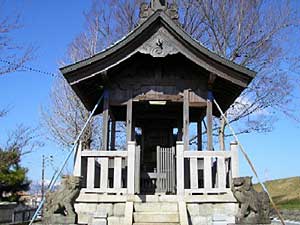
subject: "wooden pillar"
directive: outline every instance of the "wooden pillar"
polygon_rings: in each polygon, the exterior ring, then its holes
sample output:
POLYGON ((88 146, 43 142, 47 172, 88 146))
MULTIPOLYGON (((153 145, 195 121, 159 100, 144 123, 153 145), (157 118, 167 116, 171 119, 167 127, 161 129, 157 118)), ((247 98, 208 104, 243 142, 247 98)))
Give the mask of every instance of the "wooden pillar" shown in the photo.
POLYGON ((200 119, 197 123, 197 147, 198 151, 202 151, 202 122, 200 119))
POLYGON ((127 103, 127 117, 126 121, 127 137, 126 135, 127 139, 127 145, 129 141, 132 141, 132 132, 133 134, 132 129, 132 108, 133 102, 132 104, 132 99, 129 99, 127 103))
POLYGON ((111 150, 115 150, 115 146, 116 132, 116 123, 115 119, 112 119, 111 122, 111 133, 110 144, 110 148, 111 150))
POLYGON ((225 151, 225 142, 224 137, 225 139, 224 135, 226 123, 225 119, 221 116, 220 121, 219 135, 219 139, 220 149, 221 151, 225 151))
POLYGON ((103 111, 103 115, 102 132, 102 150, 108 150, 108 142, 109 124, 109 95, 107 90, 105 90, 104 93, 103 111))
POLYGON ((134 117, 132 116, 131 131, 131 139, 132 141, 136 141, 135 138, 135 124, 136 122, 134 117))
POLYGON ((182 130, 182 124, 183 124, 181 120, 179 120, 178 125, 177 140, 175 141, 183 141, 182 138, 183 137, 182 130))
POLYGON ((183 108, 183 137, 184 147, 184 151, 187 151, 189 148, 189 90, 184 90, 183 108))
POLYGON ((212 127, 213 122, 212 115, 212 93, 213 92, 209 91, 207 101, 207 108, 206 112, 207 124, 207 150, 212 151, 213 149, 213 144, 212 127))

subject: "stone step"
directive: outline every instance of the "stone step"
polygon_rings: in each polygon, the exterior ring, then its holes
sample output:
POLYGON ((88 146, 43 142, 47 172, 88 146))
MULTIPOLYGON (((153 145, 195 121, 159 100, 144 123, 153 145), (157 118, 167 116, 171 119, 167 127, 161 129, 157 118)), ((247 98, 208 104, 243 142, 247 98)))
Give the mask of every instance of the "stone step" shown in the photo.
POLYGON ((107 218, 107 224, 110 225, 115 225, 124 224, 125 217, 111 216, 107 218))
POLYGON ((181 225, 178 223, 133 223, 133 225, 181 225))
POLYGON ((137 223, 179 223, 179 216, 177 212, 134 212, 134 222, 137 223))
POLYGON ((166 202, 164 203, 154 203, 149 202, 151 203, 134 203, 134 211, 137 212, 178 212, 178 207, 177 203, 170 203, 166 202))

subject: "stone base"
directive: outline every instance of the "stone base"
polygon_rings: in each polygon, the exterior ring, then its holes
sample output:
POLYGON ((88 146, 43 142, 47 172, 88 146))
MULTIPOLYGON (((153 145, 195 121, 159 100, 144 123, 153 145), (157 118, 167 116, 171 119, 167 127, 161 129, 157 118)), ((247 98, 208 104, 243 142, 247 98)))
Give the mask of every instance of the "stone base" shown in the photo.
POLYGON ((60 224, 64 225, 62 224, 68 225, 77 223, 76 222, 76 218, 73 216, 64 216, 59 214, 56 214, 52 215, 48 217, 44 217, 42 221, 42 224, 48 225, 52 224, 56 224, 56 225, 60 224))
POLYGON ((77 224, 68 224, 62 223, 64 224, 60 223, 54 224, 46 223, 42 223, 38 222, 40 223, 33 223, 36 225, 79 225, 77 224))
MULTIPOLYGON (((139 195, 129 196, 124 195, 120 196, 115 195, 85 194, 78 198, 74 206, 78 217, 78 224, 90 224, 105 225, 105 221, 109 225, 117 225, 121 224, 125 218, 125 210, 126 202, 133 202, 135 211, 143 211, 142 206, 151 206, 146 209, 151 208, 156 213, 158 208, 160 208, 160 212, 165 210, 170 211, 175 204, 177 211, 177 205, 180 198, 175 195, 157 195, 137 196, 139 195), (128 201, 129 197, 131 197, 131 201, 128 201), (101 216, 96 214, 101 213, 101 216), (159 207, 157 207, 157 205, 162 205, 159 207)), ((235 215, 237 214, 238 206, 234 198, 228 197, 229 195, 192 195, 188 196, 185 196, 184 201, 185 201, 188 214, 188 219, 192 225, 226 225, 230 223, 235 223, 235 215)))
POLYGON ((269 225, 272 223, 230 223, 232 224, 227 224, 230 225, 269 225))
POLYGON ((261 221, 257 220, 253 220, 255 221, 248 220, 240 221, 236 219, 235 224, 245 225, 249 225, 253 224, 251 225, 256 224, 254 225, 260 224, 258 225, 264 224, 266 225, 271 224, 271 220, 259 220, 261 221))

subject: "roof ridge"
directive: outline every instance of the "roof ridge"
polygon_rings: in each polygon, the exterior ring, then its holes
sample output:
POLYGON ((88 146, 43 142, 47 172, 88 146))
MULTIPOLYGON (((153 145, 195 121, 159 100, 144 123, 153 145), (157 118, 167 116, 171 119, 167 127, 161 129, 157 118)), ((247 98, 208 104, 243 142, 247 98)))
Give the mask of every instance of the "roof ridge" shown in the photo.
POLYGON ((164 10, 158 9, 143 22, 139 24, 130 32, 122 38, 115 42, 111 45, 92 56, 81 60, 67 66, 60 68, 61 72, 65 74, 69 73, 75 70, 93 63, 106 57, 115 52, 121 50, 125 46, 130 43, 152 25, 157 21, 160 20, 165 27, 175 35, 181 39, 186 42, 200 53, 213 60, 223 65, 239 72, 247 75, 252 78, 256 76, 256 72, 244 66, 238 64, 224 57, 223 57, 207 48, 200 42, 192 37, 177 23, 168 16, 164 10))

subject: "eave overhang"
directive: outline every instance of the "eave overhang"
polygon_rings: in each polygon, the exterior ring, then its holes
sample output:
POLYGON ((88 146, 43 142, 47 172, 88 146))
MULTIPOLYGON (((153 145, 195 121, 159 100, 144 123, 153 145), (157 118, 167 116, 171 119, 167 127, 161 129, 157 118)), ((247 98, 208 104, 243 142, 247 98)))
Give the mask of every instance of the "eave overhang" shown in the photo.
MULTIPOLYGON (((219 85, 222 86, 222 80, 228 84, 232 83, 232 85, 236 91, 234 98, 232 94, 229 100, 222 107, 225 111, 240 93, 245 89, 255 76, 256 72, 234 63, 212 52, 204 47, 198 42, 192 38, 176 23, 162 11, 158 10, 145 21, 136 28, 125 37, 110 47, 91 57, 61 68, 60 70, 68 82, 78 95, 81 100, 84 100, 83 92, 78 89, 79 84, 86 82, 91 79, 97 77, 103 77, 105 80, 105 76, 109 70, 117 66, 130 58, 137 53, 144 53, 141 50, 141 46, 148 41, 162 28, 167 31, 168 37, 175 47, 178 52, 200 67, 217 76, 219 85)), ((84 103, 88 110, 90 106, 84 103)))
POLYGON ((246 87, 255 76, 257 72, 255 72, 221 57, 202 46, 201 44, 192 38, 176 23, 172 20, 162 11, 158 10, 142 24, 135 29, 124 38, 109 48, 91 57, 59 69, 71 85, 72 84, 90 77, 98 75, 131 56, 135 53, 136 49, 144 43, 158 27, 163 26, 182 44, 182 46, 187 51, 181 52, 188 58, 209 71, 221 77, 241 86, 246 87), (222 71, 220 70, 231 70, 232 74, 222 71), (218 65, 222 67, 224 68, 218 68, 218 65))

